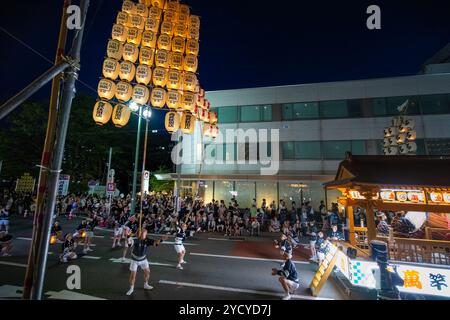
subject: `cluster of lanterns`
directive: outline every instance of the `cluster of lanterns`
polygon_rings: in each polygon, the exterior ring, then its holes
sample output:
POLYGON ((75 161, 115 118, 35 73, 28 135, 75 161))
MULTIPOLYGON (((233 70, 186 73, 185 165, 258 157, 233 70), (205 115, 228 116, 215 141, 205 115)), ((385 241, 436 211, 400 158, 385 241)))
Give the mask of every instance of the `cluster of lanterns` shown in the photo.
POLYGON ((98 85, 99 100, 94 107, 93 118, 98 125, 106 124, 112 118, 112 122, 118 127, 123 127, 128 123, 132 111, 137 111, 141 106, 147 114, 151 112, 149 106, 160 109, 169 109, 165 121, 167 131, 171 133, 181 130, 184 134, 193 134, 197 119, 204 123, 204 134, 213 137, 217 136, 217 114, 210 111, 211 103, 205 98, 205 91, 200 86, 197 76, 200 32, 200 17, 190 14, 190 7, 176 0, 139 0, 139 4, 129 0, 125 0, 112 29, 112 37, 107 46, 107 56, 103 64, 103 76, 98 85), (114 109, 111 103, 115 104, 114 109))
POLYGON ((415 123, 414 119, 403 117, 396 117, 392 119, 391 126, 384 129, 384 155, 414 155, 417 151, 417 145, 415 142, 417 135, 415 129, 415 123))

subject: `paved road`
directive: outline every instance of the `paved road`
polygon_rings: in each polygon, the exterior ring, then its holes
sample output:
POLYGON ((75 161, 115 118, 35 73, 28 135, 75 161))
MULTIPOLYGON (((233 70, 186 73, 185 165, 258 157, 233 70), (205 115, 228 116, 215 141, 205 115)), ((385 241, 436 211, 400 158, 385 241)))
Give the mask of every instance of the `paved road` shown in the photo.
MULTIPOLYGON (((151 248, 149 258, 151 265, 151 278, 150 283, 155 288, 151 291, 143 291, 143 274, 139 270, 134 295, 128 298, 125 293, 128 289, 129 262, 122 263, 119 259, 122 255, 122 249, 112 249, 111 230, 95 230, 94 251, 68 264, 63 264, 57 261, 61 245, 50 246, 44 293, 51 299, 80 299, 145 300, 263 300, 280 299, 282 292, 276 277, 270 275, 271 269, 280 265, 279 251, 272 246, 273 237, 268 235, 258 238, 247 238, 239 240, 231 240, 218 234, 206 233, 198 235, 186 243, 187 252, 185 269, 181 271, 175 268, 177 257, 170 238, 168 242, 156 248, 151 248), (73 264, 81 268, 81 290, 69 291, 66 285, 68 266, 73 264)), ((13 257, 0 257, 0 298, 20 297, 20 293, 26 268, 28 252, 31 241, 32 221, 17 217, 12 217, 11 233, 14 237, 13 257)), ((302 251, 293 255, 302 284, 293 299, 315 299, 308 293, 307 288, 313 276, 316 266, 309 263, 302 251)), ((346 299, 346 297, 331 278, 322 290, 320 299, 346 299)), ((79 224, 80 220, 71 221, 61 218, 64 233, 71 231, 79 224)))

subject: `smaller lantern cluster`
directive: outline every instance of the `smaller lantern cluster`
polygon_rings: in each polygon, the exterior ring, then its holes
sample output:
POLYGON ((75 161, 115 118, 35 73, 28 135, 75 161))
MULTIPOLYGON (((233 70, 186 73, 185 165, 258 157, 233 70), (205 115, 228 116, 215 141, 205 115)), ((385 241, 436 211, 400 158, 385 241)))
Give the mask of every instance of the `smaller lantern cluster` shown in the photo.
POLYGON ((106 124, 112 115, 113 123, 119 127, 126 125, 130 117, 130 110, 126 105, 129 101, 135 112, 142 106, 151 106, 159 109, 168 108, 170 112, 166 116, 166 127, 169 132, 174 132, 180 129, 187 134, 193 133, 197 119, 205 122, 207 127, 216 126, 218 115, 209 112, 211 103, 206 99, 204 90, 200 87, 197 77, 200 30, 200 17, 190 14, 190 7, 175 0, 140 0, 138 4, 129 0, 125 0, 112 29, 112 37, 107 46, 107 57, 103 64, 103 78, 99 81, 98 94, 100 99, 94 109, 94 120, 99 124, 106 124), (113 111, 110 103, 112 99, 119 101, 113 111))
POLYGON ((384 129, 384 155, 412 155, 416 154, 417 150, 417 145, 415 142, 417 135, 415 129, 415 123, 414 119, 403 117, 396 117, 392 119, 391 126, 384 129))

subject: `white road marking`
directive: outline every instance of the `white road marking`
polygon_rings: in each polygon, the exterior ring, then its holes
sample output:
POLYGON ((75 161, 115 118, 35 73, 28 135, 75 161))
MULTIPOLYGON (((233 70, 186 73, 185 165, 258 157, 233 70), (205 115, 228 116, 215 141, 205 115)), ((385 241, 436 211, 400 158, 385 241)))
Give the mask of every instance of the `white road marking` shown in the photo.
POLYGON ((94 234, 94 238, 97 238, 102 239, 106 237, 104 236, 95 236, 94 234))
POLYGON ((96 231, 97 230, 108 232, 114 232, 114 230, 112 229, 103 228, 99 227, 96 227, 96 231))
POLYGON ((100 260, 101 258, 102 257, 91 256, 85 255, 83 256, 82 257, 82 258, 87 259, 96 260, 100 260))
POLYGON ((22 296, 23 291, 23 287, 8 285, 4 285, 0 286, 0 298, 21 298, 22 296))
MULTIPOLYGON (((280 298, 284 296, 284 293, 278 293, 274 292, 245 289, 226 287, 209 285, 198 284, 192 283, 177 282, 164 280, 160 280, 159 283, 162 284, 190 287, 207 289, 223 291, 232 292, 246 293, 251 294, 271 296, 280 297, 280 298)), ((335 300, 333 299, 308 296, 300 295, 291 295, 293 299, 314 300, 335 300)))
MULTIPOLYGON (((108 259, 114 263, 129 264, 131 263, 131 259, 124 259, 120 258, 116 259, 114 258, 110 258, 112 259, 108 259)), ((170 264, 166 264, 162 263, 154 262, 149 261, 149 265, 158 266, 175 267, 175 265, 170 264)))
MULTIPOLYGON (((165 241, 160 244, 162 245, 175 245, 175 242, 165 241)), ((183 243, 184 246, 198 246, 199 244, 183 243)))
POLYGON ((60 292, 50 291, 44 294, 49 295, 48 299, 69 300, 107 300, 102 298, 101 298, 83 294, 77 292, 65 290, 58 291, 60 292))
POLYGON ((31 238, 22 237, 18 237, 15 239, 20 240, 30 241, 33 239, 31 238))
POLYGON ((28 266, 25 264, 16 263, 4 261, 0 261, 0 265, 6 265, 13 266, 22 267, 26 268, 28 266))
POLYGON ((48 255, 53 255, 55 253, 52 252, 48 252, 48 255))
MULTIPOLYGON (((272 259, 258 258, 248 257, 238 256, 218 255, 208 254, 196 253, 192 253, 191 251, 190 255, 199 256, 211 257, 220 258, 224 258, 235 259, 246 260, 263 261, 276 262, 283 263, 283 260, 272 259)), ((293 261, 294 263, 299 264, 310 264, 309 262, 303 261, 293 261)))
POLYGON ((233 239, 217 238, 208 238, 208 240, 221 241, 225 241, 238 242, 242 242, 245 240, 233 239))

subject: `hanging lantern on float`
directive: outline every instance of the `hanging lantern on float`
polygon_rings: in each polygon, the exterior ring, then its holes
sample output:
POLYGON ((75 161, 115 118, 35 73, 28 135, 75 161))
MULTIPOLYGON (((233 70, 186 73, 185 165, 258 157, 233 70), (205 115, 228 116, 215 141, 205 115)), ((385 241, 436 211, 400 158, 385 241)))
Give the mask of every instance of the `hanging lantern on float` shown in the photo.
POLYGON ((210 112, 209 114, 210 124, 214 125, 217 124, 218 120, 218 117, 216 112, 210 112))
POLYGON ((112 30, 112 39, 117 40, 121 42, 125 42, 127 39, 128 28, 123 25, 119 24, 114 24, 112 30))
POLYGON ((154 63, 155 54, 155 50, 151 48, 146 47, 142 47, 140 51, 139 58, 140 65, 141 64, 143 64, 151 67, 154 63))
POLYGON ((143 65, 139 65, 136 69, 136 82, 140 84, 147 85, 149 84, 152 78, 152 72, 151 68, 147 65, 141 64, 143 65))
POLYGON ((199 109, 198 110, 198 118, 202 121, 208 123, 210 122, 209 113, 207 110, 201 108, 199 109))
POLYGON ((93 118, 96 124, 101 125, 103 125, 107 123, 110 119, 112 114, 112 109, 113 111, 111 104, 105 101, 99 101, 95 104, 93 112, 93 118))
POLYGON ((170 51, 171 49, 172 43, 171 38, 169 35, 165 34, 161 34, 158 39, 157 43, 158 49, 163 50, 170 51))
POLYGON ((142 38, 141 45, 144 47, 156 48, 157 38, 156 34, 153 32, 149 30, 142 32, 142 38))
POLYGON ((219 129, 217 125, 213 125, 212 128, 211 132, 211 136, 214 140, 215 139, 218 137, 219 133, 219 129))
POLYGON ((204 98, 205 96, 205 90, 204 89, 200 87, 198 92, 199 96, 204 98))
POLYGON ((188 24, 189 15, 184 13, 179 12, 178 14, 177 21, 178 23, 182 23, 186 25, 188 24))
POLYGON ((130 100, 133 93, 133 87, 130 83, 123 81, 121 81, 117 83, 116 87, 116 91, 115 96, 119 101, 123 102, 127 102, 130 100))
POLYGON ((179 91, 173 90, 168 90, 167 97, 167 103, 166 101, 167 106, 171 109, 175 109, 176 110, 180 109, 181 101, 181 95, 179 91))
POLYGON ((172 39, 172 50, 173 52, 182 53, 180 54, 184 53, 186 44, 184 39, 182 37, 178 36, 177 36, 172 39))
POLYGON ((183 76, 183 89, 190 92, 195 92, 196 87, 197 83, 197 77, 194 73, 186 72, 185 72, 183 76))
POLYGON ((116 40, 109 40, 107 46, 107 56, 116 60, 120 60, 122 58, 123 52, 123 45, 120 41, 116 40))
POLYGON ((184 61, 183 54, 178 52, 171 52, 169 56, 169 58, 170 68, 175 69, 181 71, 183 70, 184 63, 182 62, 184 61))
POLYGON ((114 108, 112 116, 112 121, 115 126, 119 128, 121 128, 127 125, 129 121, 131 115, 131 111, 129 107, 123 104, 117 104, 114 108))
POLYGON ((193 39, 188 39, 186 43, 186 54, 195 55, 193 56, 198 56, 199 52, 199 43, 197 40, 193 39))
POLYGON ((183 133, 189 135, 193 134, 195 127, 196 119, 194 115, 190 113, 186 112, 182 113, 180 128, 183 133))
POLYGON ((167 21, 163 21, 161 24, 161 34, 165 34, 171 37, 173 36, 174 30, 174 24, 173 26, 172 22, 167 21))
POLYGON ((138 46, 132 43, 127 43, 124 45, 123 58, 125 61, 129 61, 133 63, 135 63, 139 55, 139 51, 138 46))
POLYGON ((181 22, 178 22, 174 24, 174 36, 185 38, 186 38, 187 29, 185 24, 181 22))
POLYGON ((204 105, 204 109, 208 111, 210 110, 211 104, 209 100, 205 99, 204 105))
POLYGON ((122 11, 127 13, 128 14, 135 14, 136 12, 136 10, 135 3, 131 1, 127 0, 125 0, 122 5, 122 11))
POLYGON ((149 8, 149 12, 148 17, 155 18, 153 19, 159 20, 161 19, 162 13, 162 9, 161 9, 157 7, 153 6, 149 8))
POLYGON ((142 31, 135 27, 132 27, 128 28, 127 38, 127 42, 130 43, 137 45, 140 45, 142 38, 142 31))
POLYGON ((152 76, 153 83, 155 86, 164 87, 166 86, 168 77, 168 73, 167 69, 160 67, 156 67, 153 72, 153 78, 152 76))
POLYGON ((117 60, 110 58, 108 58, 104 60, 103 67, 102 72, 103 70, 103 75, 104 77, 112 80, 116 80, 119 74, 119 64, 117 60))
POLYGON ((177 22, 177 13, 175 11, 169 10, 165 10, 164 12, 164 16, 163 20, 168 22, 175 23, 177 22))
POLYGON ((196 56, 189 54, 185 56, 184 63, 184 70, 186 71, 195 73, 197 71, 198 65, 198 60, 196 56))
POLYGON ((169 57, 169 52, 165 50, 157 50, 155 59, 155 63, 157 67, 169 68, 169 62, 170 55, 169 57))
POLYGON ((166 1, 164 8, 164 10, 170 10, 176 12, 180 11, 179 10, 180 5, 178 1, 168 0, 170 1, 166 1))
POLYGON ((144 26, 146 31, 151 31, 155 33, 155 34, 158 33, 159 29, 160 20, 157 19, 153 17, 147 17, 145 21, 145 26, 144 26))
POLYGON ((129 23, 130 27, 132 27, 136 28, 141 31, 144 30, 145 26, 145 19, 141 16, 136 14, 132 14, 129 19, 129 23))
POLYGON ((165 121, 165 126, 166 130, 170 133, 176 132, 179 129, 180 125, 180 117, 178 113, 176 112, 169 112, 166 114, 165 121))
POLYGON ((172 69, 170 69, 168 73, 168 77, 167 86, 168 89, 172 89, 179 90, 182 85, 182 77, 179 71, 172 69))
POLYGON ((184 110, 192 112, 194 109, 196 105, 196 98, 194 93, 188 92, 184 92, 184 93, 182 96, 181 103, 182 107, 184 110))
POLYGON ((187 38, 190 39, 198 41, 200 37, 199 31, 200 30, 194 27, 190 26, 187 30, 187 38))
POLYGON ((153 107, 159 108, 163 108, 166 102, 167 96, 167 95, 166 91, 162 88, 157 87, 152 90, 150 100, 153 107))
POLYGON ((200 17, 195 15, 190 15, 188 20, 188 24, 190 28, 191 27, 195 28, 199 30, 200 28, 200 17))
POLYGON ((179 8, 179 12, 180 14, 184 14, 189 16, 190 14, 190 9, 188 5, 184 4, 180 4, 179 8))
POLYGON ((203 127, 203 136, 206 137, 211 137, 212 133, 212 125, 206 124, 203 127))
POLYGON ((162 9, 164 8, 165 2, 164 0, 151 0, 151 5, 154 7, 158 7, 156 8, 162 9))
POLYGON ((111 80, 105 79, 101 79, 99 82, 97 91, 99 97, 106 100, 110 100, 114 97, 116 89, 116 87, 115 83, 111 80))
POLYGON ((129 82, 132 82, 135 76, 136 72, 136 68, 134 64, 128 61, 124 61, 122 62, 121 62, 119 70, 119 76, 121 80, 125 80, 129 82))
POLYGON ((204 97, 202 97, 199 95, 197 95, 197 99, 196 104, 199 108, 203 109, 204 107, 205 101, 204 97))
POLYGON ((117 16, 116 23, 124 26, 127 27, 129 26, 129 16, 126 12, 120 11, 117 16))
POLYGON ((133 88, 132 101, 140 105, 146 105, 149 100, 150 96, 150 92, 148 88, 146 86, 138 84, 133 88))
POLYGON ((145 4, 146 3, 140 3, 136 5, 136 14, 144 18, 146 18, 147 17, 149 13, 149 9, 148 8, 145 4))

